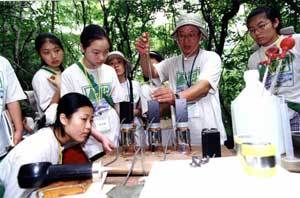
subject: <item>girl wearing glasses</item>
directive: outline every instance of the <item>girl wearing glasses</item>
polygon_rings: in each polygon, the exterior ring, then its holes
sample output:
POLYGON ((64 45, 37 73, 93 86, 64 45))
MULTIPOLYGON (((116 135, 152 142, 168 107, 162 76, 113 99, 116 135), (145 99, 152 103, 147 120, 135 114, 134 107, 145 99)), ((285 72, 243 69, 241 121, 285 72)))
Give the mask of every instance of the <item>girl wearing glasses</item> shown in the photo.
POLYGON ((248 63, 248 69, 258 69, 260 74, 260 79, 264 82, 267 89, 272 88, 272 93, 284 96, 287 102, 289 108, 290 122, 292 131, 300 131, 300 86, 300 72, 299 68, 300 60, 300 34, 281 35, 279 31, 281 27, 280 18, 280 14, 274 9, 266 7, 259 7, 251 11, 247 18, 247 26, 251 36, 255 42, 260 46, 250 57, 248 63))

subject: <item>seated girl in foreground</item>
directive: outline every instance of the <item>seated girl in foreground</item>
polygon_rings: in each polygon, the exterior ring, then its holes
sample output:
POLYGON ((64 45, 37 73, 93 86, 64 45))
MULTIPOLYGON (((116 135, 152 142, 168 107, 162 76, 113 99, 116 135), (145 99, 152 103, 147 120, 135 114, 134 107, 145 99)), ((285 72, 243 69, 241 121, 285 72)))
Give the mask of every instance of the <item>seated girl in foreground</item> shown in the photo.
POLYGON ((0 184, 3 184, 5 188, 4 197, 8 198, 13 197, 28 197, 35 189, 21 189, 18 184, 17 177, 20 167, 25 164, 39 162, 50 162, 53 164, 62 164, 62 150, 70 144, 78 143, 82 143, 86 141, 90 134, 92 125, 94 109, 92 104, 87 97, 78 93, 70 93, 63 96, 59 101, 57 109, 56 120, 53 126, 40 129, 38 132, 30 136, 19 144, 4 158, 0 164, 0 184))

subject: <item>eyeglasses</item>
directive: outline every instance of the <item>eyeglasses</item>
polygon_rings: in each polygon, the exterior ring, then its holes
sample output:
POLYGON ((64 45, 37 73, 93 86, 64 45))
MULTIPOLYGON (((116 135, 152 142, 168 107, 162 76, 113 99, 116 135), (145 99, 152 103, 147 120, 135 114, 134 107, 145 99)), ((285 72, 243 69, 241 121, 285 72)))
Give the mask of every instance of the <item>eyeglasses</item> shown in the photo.
POLYGON ((192 33, 184 34, 178 33, 176 37, 178 39, 176 40, 183 41, 185 39, 194 39, 201 33, 197 32, 190 32, 192 33))
POLYGON ((248 29, 249 33, 252 34, 253 34, 258 31, 260 32, 266 30, 267 28, 267 26, 272 22, 265 22, 267 23, 262 23, 258 25, 254 28, 254 26, 252 29, 252 27, 248 29))

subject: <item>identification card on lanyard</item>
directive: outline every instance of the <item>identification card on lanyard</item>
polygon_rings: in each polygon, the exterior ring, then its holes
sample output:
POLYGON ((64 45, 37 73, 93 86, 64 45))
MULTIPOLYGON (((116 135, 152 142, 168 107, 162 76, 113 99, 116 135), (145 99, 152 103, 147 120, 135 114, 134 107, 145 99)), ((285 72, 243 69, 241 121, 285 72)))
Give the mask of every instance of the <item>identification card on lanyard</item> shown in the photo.
POLYGON ((188 77, 188 72, 185 71, 184 61, 184 57, 182 54, 182 67, 184 75, 184 76, 186 83, 186 84, 189 89, 192 85, 192 80, 193 72, 195 64, 195 62, 199 54, 200 50, 198 50, 197 54, 195 55, 192 65, 190 73, 189 71, 189 75, 188 77))
POLYGON ((109 120, 110 119, 106 116, 101 115, 103 116, 98 116, 94 117, 93 124, 94 122, 94 127, 102 133, 108 133, 110 130, 111 129, 109 120))

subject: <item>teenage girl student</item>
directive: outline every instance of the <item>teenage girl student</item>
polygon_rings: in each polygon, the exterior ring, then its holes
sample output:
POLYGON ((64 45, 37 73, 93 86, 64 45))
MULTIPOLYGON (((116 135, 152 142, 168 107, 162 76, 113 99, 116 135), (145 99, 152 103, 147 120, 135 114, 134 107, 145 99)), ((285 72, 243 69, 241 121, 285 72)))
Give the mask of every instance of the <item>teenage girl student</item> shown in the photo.
MULTIPOLYGON (((126 101, 130 103, 130 95, 133 94, 134 112, 134 123, 136 127, 136 141, 137 145, 145 145, 146 143, 145 135, 140 118, 141 114, 142 114, 141 105, 141 88, 139 82, 130 79, 131 66, 129 62, 125 57, 122 52, 118 51, 114 51, 109 53, 107 58, 106 63, 114 68, 118 77, 120 83, 124 91, 123 91, 126 95, 126 101), (132 93, 130 87, 132 84, 132 93)), ((122 124, 122 119, 121 122, 122 124)))
MULTIPOLYGON (((64 51, 63 46, 60 40, 54 35, 50 33, 42 33, 37 36, 35 43, 35 48, 39 55, 41 59, 41 67, 35 74, 32 81, 32 85, 40 114, 40 118, 44 117, 46 119, 39 123, 42 125, 39 128, 44 126, 46 124, 50 124, 54 123, 56 111, 57 104, 59 100, 60 96, 61 84, 61 73, 64 69, 62 64, 64 56, 64 51)), ((83 163, 87 161, 86 155, 82 151, 80 144, 69 149, 64 150, 63 163, 83 163)))
POLYGON ((62 164, 62 152, 63 148, 72 143, 84 143, 89 136, 91 131, 94 111, 93 106, 89 99, 85 96, 77 93, 69 93, 60 99, 57 107, 56 120, 53 126, 40 129, 38 132, 26 138, 10 151, 8 155, 0 162, 0 184, 3 184, 5 188, 4 196, 5 198, 24 197, 29 197, 30 195, 35 189, 24 189, 20 188, 17 181, 17 177, 20 167, 25 164, 40 162, 50 162, 53 164, 62 164))
POLYGON ((300 131, 300 76, 299 64, 300 64, 300 34, 284 35, 280 35, 279 31, 281 27, 280 14, 274 9, 267 7, 259 7, 251 11, 247 18, 247 27, 250 34, 254 41, 260 46, 250 57, 248 63, 248 69, 258 69, 259 71, 261 80, 263 80, 265 71, 268 67, 268 72, 265 84, 266 88, 269 89, 276 76, 277 76, 277 80, 275 83, 274 89, 272 90, 274 94, 284 96, 287 102, 289 109, 290 123, 292 132, 300 131), (280 72, 276 75, 276 71, 280 72), (282 67, 278 69, 279 65, 282 67))
MULTIPOLYGON (((53 104, 57 104, 60 97, 60 77, 63 70, 62 64, 64 56, 64 50, 61 41, 54 35, 50 33, 42 33, 38 35, 35 41, 35 48, 39 55, 41 60, 41 67, 35 74, 32 81, 32 85, 34 92, 35 97, 37 101, 38 110, 41 118, 46 110, 53 104)), ((55 117, 55 112, 53 112, 52 115, 47 114, 46 119, 51 120, 55 117)))
POLYGON ((113 147, 117 145, 120 131, 120 121, 116 109, 118 109, 117 104, 125 99, 125 95, 117 77, 116 73, 113 68, 105 64, 106 59, 110 48, 110 41, 104 29, 97 25, 92 24, 85 27, 80 35, 81 49, 84 56, 75 63, 67 68, 62 74, 61 95, 71 92, 77 92, 86 95, 91 101, 95 109, 94 118, 94 124, 92 130, 93 137, 89 138, 83 149, 84 149, 88 156, 92 161, 103 155, 103 151, 111 151, 113 147), (111 142, 105 141, 103 143, 103 137, 108 137, 111 142), (96 140, 102 141, 102 146, 98 141, 96 140))

